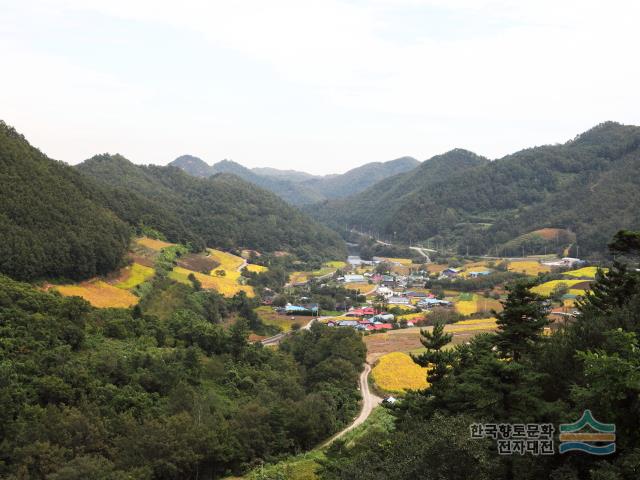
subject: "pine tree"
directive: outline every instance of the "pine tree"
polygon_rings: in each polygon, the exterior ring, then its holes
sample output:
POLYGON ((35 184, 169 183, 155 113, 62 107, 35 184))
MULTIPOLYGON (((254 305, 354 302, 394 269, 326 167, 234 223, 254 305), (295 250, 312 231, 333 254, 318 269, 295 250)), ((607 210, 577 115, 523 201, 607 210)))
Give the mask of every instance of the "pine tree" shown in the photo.
POLYGON ((509 292, 506 300, 502 302, 504 309, 499 313, 494 311, 499 329, 497 333, 497 346, 504 357, 509 357, 516 361, 520 359, 523 353, 527 352, 539 337, 543 329, 548 323, 546 316, 546 308, 540 295, 531 292, 529 283, 519 282, 507 288, 509 292))
POLYGON ((444 377, 454 356, 451 352, 443 351, 442 348, 452 341, 453 335, 450 333, 444 333, 444 322, 440 322, 435 324, 432 331, 421 329, 420 333, 421 335, 420 341, 427 351, 419 356, 412 356, 413 361, 421 366, 430 368, 427 375, 427 379, 430 384, 436 383, 444 377))

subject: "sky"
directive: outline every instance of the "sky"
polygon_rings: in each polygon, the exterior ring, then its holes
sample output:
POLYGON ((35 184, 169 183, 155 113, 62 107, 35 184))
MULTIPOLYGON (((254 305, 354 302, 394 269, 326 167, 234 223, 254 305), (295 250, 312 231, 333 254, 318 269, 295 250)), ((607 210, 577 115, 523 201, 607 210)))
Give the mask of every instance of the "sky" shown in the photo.
POLYGON ((407 155, 423 160, 454 148, 465 148, 493 159, 532 146, 565 142, 604 120, 640 125, 640 64, 638 60, 640 1, 495 0, 261 0, 253 1, 181 0, 0 0, 0 119, 13 126, 48 156, 74 164, 101 152, 120 153, 136 163, 166 164, 181 154, 196 155, 211 163, 227 158, 249 167, 266 166, 307 171, 314 174, 339 173, 368 162, 389 160, 407 155))

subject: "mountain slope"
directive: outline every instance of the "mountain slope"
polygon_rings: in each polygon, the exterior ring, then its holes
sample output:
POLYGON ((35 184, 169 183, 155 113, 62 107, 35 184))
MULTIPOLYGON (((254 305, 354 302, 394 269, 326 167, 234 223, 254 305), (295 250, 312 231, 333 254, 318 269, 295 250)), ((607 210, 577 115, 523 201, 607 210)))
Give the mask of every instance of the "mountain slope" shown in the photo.
POLYGON ((228 160, 223 160, 212 165, 209 165, 199 158, 188 155, 184 155, 169 163, 169 166, 177 167, 193 176, 207 178, 218 173, 231 173, 247 181, 272 192, 291 204, 298 205, 311 203, 322 200, 322 197, 317 195, 314 191, 304 188, 297 184, 286 179, 260 175, 245 167, 236 162, 228 160))
POLYGON ((128 226, 96 201, 91 185, 86 182, 78 172, 63 163, 51 160, 31 145, 13 129, 0 120, 0 272, 21 280, 30 280, 51 277, 62 277, 80 279, 109 272, 119 266, 128 246, 130 234, 128 226))
POLYGON ((306 205, 319 202, 327 199, 340 198, 359 192, 387 177, 412 170, 419 165, 418 161, 410 157, 404 157, 386 162, 377 162, 369 163, 339 175, 328 175, 319 177, 301 172, 262 168, 249 169, 235 162, 226 160, 210 165, 198 158, 188 155, 183 155, 169 164, 183 170, 191 175, 199 177, 208 177, 217 173, 232 173, 247 181, 266 189, 274 193, 293 205, 306 205))
MULTIPOLYGON (((208 178, 196 178, 175 167, 143 166, 135 165, 119 155, 100 155, 86 161, 77 167, 82 173, 109 188, 127 192, 131 195, 141 197, 155 205, 162 205, 168 217, 178 219, 191 235, 211 247, 233 248, 241 246, 265 251, 288 250, 307 260, 325 258, 340 258, 344 253, 344 245, 335 233, 315 222, 273 194, 251 184, 232 174, 220 173, 208 178)), ((147 225, 160 229, 154 222, 147 225)), ((155 221, 147 218, 147 222, 155 221)))
POLYGON ((469 247, 471 253, 484 253, 522 234, 546 227, 567 228, 577 234, 581 253, 603 252, 607 241, 618 228, 637 228, 640 224, 640 201, 637 196, 640 155, 640 128, 609 122, 598 126, 563 145, 545 146, 524 150, 492 162, 484 161, 458 171, 443 164, 439 176, 426 177, 417 173, 439 157, 424 162, 415 174, 394 177, 344 201, 330 202, 312 210, 318 218, 343 225, 368 223, 371 229, 389 237, 397 231, 397 238, 407 241, 434 240, 458 247, 463 252, 469 247))
POLYGON ((402 173, 411 171, 421 163, 412 157, 403 157, 395 160, 384 162, 372 162, 348 171, 343 174, 330 176, 319 179, 314 179, 304 182, 305 187, 311 188, 321 193, 326 199, 341 198, 363 191, 370 186, 386 178, 402 173))

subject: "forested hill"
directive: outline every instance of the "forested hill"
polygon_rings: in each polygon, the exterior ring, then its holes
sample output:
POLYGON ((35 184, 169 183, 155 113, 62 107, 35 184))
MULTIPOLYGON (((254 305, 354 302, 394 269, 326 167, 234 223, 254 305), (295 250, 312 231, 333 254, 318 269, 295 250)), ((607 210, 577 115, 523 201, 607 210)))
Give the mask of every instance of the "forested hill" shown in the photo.
POLYGON ((427 161, 409 175, 399 175, 379 183, 361 193, 343 200, 330 202, 315 206, 308 210, 332 226, 365 224, 371 230, 391 238, 396 231, 397 238, 407 241, 435 240, 458 247, 459 251, 482 254, 494 247, 499 247, 524 234, 545 227, 565 228, 575 232, 581 254, 604 252, 608 240, 619 228, 640 228, 640 197, 637 193, 640 185, 640 128, 609 122, 597 126, 565 144, 530 148, 491 162, 463 151, 455 150, 427 161))
POLYGON ((223 160, 212 165, 209 165, 200 158, 189 155, 184 155, 172 161, 169 165, 179 168, 191 175, 196 177, 207 178, 220 173, 230 173, 236 175, 244 180, 274 193, 289 203, 295 205, 309 204, 323 200, 323 196, 319 195, 313 190, 307 189, 297 183, 281 178, 277 178, 258 174, 234 161, 227 160, 223 160))
POLYGON ((327 199, 342 198, 352 194, 360 192, 379 181, 391 176, 413 170, 421 163, 411 157, 404 157, 385 162, 371 162, 338 175, 314 176, 300 172, 290 172, 273 169, 255 169, 251 170, 233 161, 225 160, 209 165, 200 158, 189 155, 182 155, 168 165, 177 167, 194 176, 201 177, 208 177, 217 173, 232 173, 254 184, 271 191, 293 205, 306 205, 323 201, 327 199))
MULTIPOLYGON (((208 246, 226 248, 246 247, 264 251, 288 250, 306 260, 334 258, 339 258, 345 254, 344 243, 334 232, 312 220, 271 193, 230 174, 217 174, 209 178, 196 178, 175 167, 138 166, 119 155, 105 155, 94 157, 77 166, 78 170, 106 188, 120 192, 119 198, 142 198, 148 203, 150 212, 163 212, 164 216, 140 213, 140 218, 129 217, 128 221, 134 224, 142 223, 162 231, 172 240, 181 240, 170 236, 172 232, 180 233, 182 228, 208 246), (168 218, 180 222, 167 229, 168 218)), ((121 215, 134 211, 139 203, 130 206, 125 203, 110 202, 108 206, 121 215)))
POLYGON ((94 193, 77 171, 61 162, 53 161, 28 143, 25 138, 0 120, 0 271, 17 279, 32 279, 49 277, 84 278, 98 274, 104 274, 118 267, 128 246, 130 234, 130 228, 109 210, 95 201, 94 193))

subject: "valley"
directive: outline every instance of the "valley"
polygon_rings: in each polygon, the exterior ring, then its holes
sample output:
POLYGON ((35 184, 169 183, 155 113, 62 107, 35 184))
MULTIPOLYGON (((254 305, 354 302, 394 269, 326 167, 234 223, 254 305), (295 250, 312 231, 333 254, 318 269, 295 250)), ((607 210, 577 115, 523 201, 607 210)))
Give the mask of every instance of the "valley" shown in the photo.
MULTIPOLYGON (((119 155, 99 154, 74 167, 50 159, 4 123, 0 127, 1 195, 0 317, 4 387, 0 388, 3 418, 0 475, 9 478, 65 478, 66 472, 87 472, 87 478, 275 478, 330 479, 355 478, 353 471, 393 471, 386 458, 403 457, 410 466, 452 438, 493 465, 489 446, 468 445, 465 427, 469 411, 484 418, 538 418, 572 408, 557 399, 570 397, 576 405, 593 393, 585 386, 577 398, 572 387, 595 379, 578 358, 595 347, 617 352, 633 365, 635 339, 620 332, 635 332, 637 311, 626 303, 637 297, 637 252, 636 218, 626 204, 617 220, 590 210, 599 217, 588 225, 562 220, 553 204, 569 191, 579 196, 583 183, 575 155, 594 168, 629 175, 637 165, 637 129, 604 123, 565 145, 527 151, 493 161, 459 149, 421 163, 411 159, 368 165, 340 176, 315 177, 297 172, 262 170, 248 174, 230 162, 210 166, 182 156, 176 167, 140 166, 119 155), (318 202, 294 200, 279 194, 273 183, 260 186, 266 177, 312 191, 318 202), (470 175, 491 184, 492 194, 480 193, 470 175), (95 432, 90 440, 75 438, 78 428, 95 432), (378 456, 379 441, 386 445, 388 456, 378 456), (402 449, 413 441, 420 450, 402 449), (517 165, 520 177, 507 176, 517 165), (526 193, 530 181, 539 191, 526 193)), ((609 187, 604 176, 590 191, 609 187)), ((457 452, 458 445, 445 444, 447 451, 457 452)))

